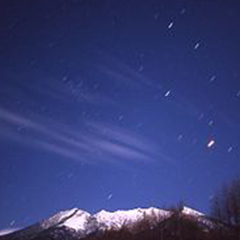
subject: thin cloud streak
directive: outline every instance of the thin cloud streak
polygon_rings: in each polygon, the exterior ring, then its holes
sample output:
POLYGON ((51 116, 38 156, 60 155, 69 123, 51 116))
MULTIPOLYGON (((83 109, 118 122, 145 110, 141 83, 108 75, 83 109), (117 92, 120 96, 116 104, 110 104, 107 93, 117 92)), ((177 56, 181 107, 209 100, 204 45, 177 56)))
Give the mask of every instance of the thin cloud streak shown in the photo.
POLYGON ((126 147, 130 147, 130 149, 134 150, 140 154, 144 154, 142 155, 147 158, 149 162, 155 161, 155 162, 159 160, 161 161, 165 161, 169 163, 175 163, 175 162, 171 157, 164 153, 160 146, 153 142, 148 139, 144 138, 143 136, 137 135, 134 133, 126 130, 126 129, 119 127, 100 123, 92 122, 88 122, 88 126, 94 131, 97 136, 101 135, 101 139, 109 140, 111 142, 117 143, 121 145, 126 147))
POLYGON ((61 156, 61 157, 66 158, 79 162, 88 163, 89 165, 89 158, 86 158, 85 154, 81 150, 77 151, 78 150, 74 149, 67 148, 62 145, 55 144, 42 141, 37 141, 37 146, 44 150, 55 154, 61 156))
MULTIPOLYGON (((44 81, 37 85, 36 84, 26 85, 24 83, 18 84, 18 91, 22 91, 22 96, 25 96, 27 100, 30 97, 25 94, 28 92, 35 96, 43 97, 54 101, 66 104, 71 104, 75 103, 76 105, 82 102, 97 106, 106 105, 114 105, 117 103, 113 99, 104 95, 100 94, 95 90, 84 87, 84 84, 79 84, 79 81, 68 80, 65 82, 58 80, 51 79, 48 81, 44 81)), ((14 89, 8 89, 12 91, 14 89)))
POLYGON ((30 127, 34 128, 38 126, 28 119, 21 116, 13 113, 9 111, 2 108, 0 108, 0 119, 7 122, 12 124, 16 124, 30 127))
POLYGON ((102 152, 104 152, 109 155, 112 155, 119 158, 134 160, 149 162, 152 160, 150 159, 149 158, 149 157, 138 151, 129 147, 124 146, 120 144, 118 144, 108 141, 101 140, 94 143, 95 146, 102 152))
POLYGON ((3 125, 5 130, 0 133, 3 137, 7 137, 22 144, 30 144, 35 147, 61 157, 89 164, 102 161, 105 162, 115 162, 119 161, 128 162, 145 162, 152 163, 155 161, 161 156, 162 159, 167 159, 164 155, 160 153, 153 143, 141 136, 137 136, 133 133, 118 127, 96 123, 87 123, 85 127, 76 132, 74 129, 55 121, 43 119, 39 116, 35 116, 35 119, 29 119, 19 114, 0 108, 0 120, 0 125, 3 125), (16 131, 17 127, 24 125, 23 130, 16 131), (107 131, 100 131, 100 129, 107 129, 107 131))
POLYGON ((114 79, 115 77, 115 80, 119 80, 133 87, 137 87, 135 86, 141 87, 145 86, 153 88, 157 87, 158 86, 151 81, 151 80, 135 69, 124 63, 120 61, 114 57, 109 55, 109 54, 102 52, 99 53, 104 56, 106 60, 107 63, 105 65, 101 64, 97 64, 96 66, 98 70, 114 79))
POLYGON ((90 126, 95 132, 96 133, 101 135, 106 138, 111 139, 117 142, 119 142, 125 145, 131 146, 131 147, 139 150, 140 151, 144 151, 149 153, 156 152, 158 148, 155 143, 154 143, 149 140, 147 140, 123 128, 110 125, 106 125, 98 123, 90 122, 88 122, 88 126, 90 126))
POLYGON ((122 86, 122 84, 124 84, 129 87, 133 87, 135 88, 140 86, 139 83, 138 83, 131 78, 129 77, 131 76, 125 76, 127 75, 121 72, 122 71, 113 70, 102 65, 98 65, 98 70, 104 74, 109 78, 114 81, 114 82, 120 86, 122 86))

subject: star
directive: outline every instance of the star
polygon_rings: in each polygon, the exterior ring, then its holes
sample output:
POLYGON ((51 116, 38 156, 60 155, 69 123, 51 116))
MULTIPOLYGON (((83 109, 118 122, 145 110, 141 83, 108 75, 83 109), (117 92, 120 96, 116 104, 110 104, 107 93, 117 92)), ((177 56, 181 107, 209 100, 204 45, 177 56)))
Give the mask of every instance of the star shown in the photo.
POLYGON ((233 148, 231 145, 228 149, 228 153, 232 152, 233 148))
POLYGON ((209 126, 213 126, 214 122, 213 120, 210 120, 208 124, 209 126))
POLYGON ((194 49, 196 50, 200 47, 200 43, 199 42, 194 45, 194 49))
POLYGON ((215 81, 217 77, 215 75, 211 77, 210 76, 209 82, 211 83, 215 81))
POLYGON ((171 29, 173 27, 174 23, 175 22, 170 22, 168 26, 168 29, 171 29))
POLYGON ((238 97, 240 97, 240 90, 239 90, 236 95, 238 97))
POLYGON ((165 94, 164 96, 167 97, 171 94, 171 91, 169 89, 165 94))
POLYGON ((111 200, 113 196, 113 194, 109 194, 107 198, 107 200, 111 200))
POLYGON ((214 141, 213 139, 209 141, 207 145, 208 148, 212 148, 215 144, 215 139, 214 141))

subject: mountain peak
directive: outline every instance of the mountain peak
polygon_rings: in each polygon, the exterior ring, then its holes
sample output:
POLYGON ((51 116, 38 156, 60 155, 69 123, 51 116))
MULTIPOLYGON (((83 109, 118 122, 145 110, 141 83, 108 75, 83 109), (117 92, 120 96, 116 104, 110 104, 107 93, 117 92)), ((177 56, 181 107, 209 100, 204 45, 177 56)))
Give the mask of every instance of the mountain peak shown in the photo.
POLYGON ((70 220, 75 218, 76 215, 79 216, 83 214, 90 215, 90 214, 84 211, 77 208, 73 208, 73 209, 62 211, 58 212, 60 213, 55 214, 46 220, 42 221, 40 224, 43 229, 46 229, 50 227, 57 226, 63 224, 64 224, 70 220))
POLYGON ((79 209, 75 209, 75 210, 74 214, 70 215, 72 216, 68 218, 59 226, 64 226, 72 229, 76 231, 83 231, 85 229, 85 225, 86 225, 88 220, 91 215, 91 214, 85 211, 79 209))

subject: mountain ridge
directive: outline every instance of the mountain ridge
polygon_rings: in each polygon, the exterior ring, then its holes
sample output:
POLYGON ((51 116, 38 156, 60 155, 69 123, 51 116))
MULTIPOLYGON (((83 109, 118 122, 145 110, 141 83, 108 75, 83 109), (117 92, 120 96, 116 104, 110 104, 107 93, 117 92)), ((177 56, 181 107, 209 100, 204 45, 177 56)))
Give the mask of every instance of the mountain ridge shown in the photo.
POLYGON ((6 235, 0 236, 0 240, 44 240, 49 239, 60 240, 65 239, 76 240, 85 238, 94 235, 98 236, 100 234, 109 231, 119 231, 124 228, 126 228, 131 232, 139 223, 141 224, 147 221, 153 228, 160 223, 166 222, 171 227, 174 217, 177 213, 179 217, 191 222, 192 221, 205 231, 210 231, 210 230, 218 227, 217 223, 212 220, 202 213, 186 206, 184 206, 178 209, 166 210, 154 207, 146 208, 138 208, 126 210, 119 210, 111 212, 104 210, 99 211, 94 214, 90 214, 89 212, 76 208, 59 212, 40 222, 28 227, 6 235))
MULTIPOLYGON (((132 224, 142 219, 146 216, 155 215, 157 219, 169 217, 172 211, 153 207, 148 208, 137 208, 125 210, 109 211, 104 210, 99 211, 94 214, 90 214, 89 212, 76 208, 68 210, 61 211, 51 216, 47 219, 41 221, 28 227, 9 234, 8 235, 12 235, 18 233, 21 235, 31 235, 33 231, 35 235, 44 230, 56 227, 65 227, 69 229, 77 232, 84 231, 95 221, 96 227, 102 230, 112 229, 119 229, 125 224, 132 224)), ((184 206, 182 210, 183 214, 194 215, 205 215, 191 208, 184 206)), ((6 235, 1 235, 0 238, 6 235)))

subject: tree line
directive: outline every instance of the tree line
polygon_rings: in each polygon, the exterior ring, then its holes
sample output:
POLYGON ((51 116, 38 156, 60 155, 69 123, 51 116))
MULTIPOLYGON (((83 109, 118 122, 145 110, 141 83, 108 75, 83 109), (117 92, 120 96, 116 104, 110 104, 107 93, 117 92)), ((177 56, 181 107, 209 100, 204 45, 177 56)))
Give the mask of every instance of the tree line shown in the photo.
POLYGON ((212 199, 210 207, 210 215, 215 218, 231 226, 238 227, 240 227, 240 183, 239 179, 234 179, 226 185, 219 189, 212 199))
POLYGON ((146 216, 129 229, 129 226, 124 226, 119 230, 110 229, 97 236, 89 236, 84 240, 240 240, 240 183, 239 179, 234 179, 217 191, 212 200, 210 206, 210 217, 204 217, 204 221, 200 221, 194 217, 181 214, 183 203, 178 204, 177 206, 170 209, 172 213, 171 217, 157 221, 155 215, 146 216))

